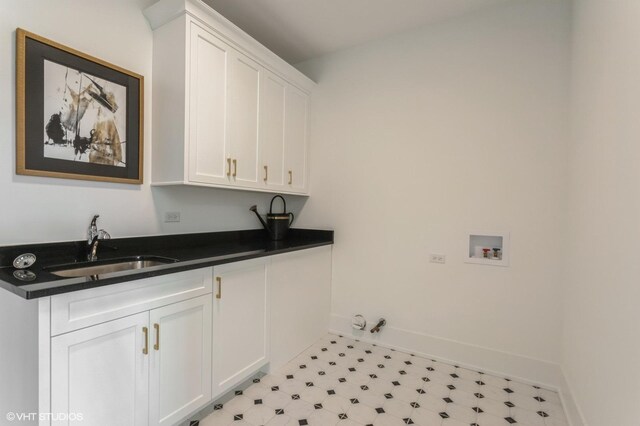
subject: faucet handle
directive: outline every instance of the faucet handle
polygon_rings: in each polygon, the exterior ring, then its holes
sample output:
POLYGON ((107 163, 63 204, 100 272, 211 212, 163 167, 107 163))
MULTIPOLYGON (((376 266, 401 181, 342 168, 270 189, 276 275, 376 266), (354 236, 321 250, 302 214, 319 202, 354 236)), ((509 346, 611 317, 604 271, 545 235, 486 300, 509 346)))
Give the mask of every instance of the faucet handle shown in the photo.
POLYGON ((106 240, 111 239, 111 237, 109 233, 105 230, 104 229, 100 229, 98 232, 98 239, 101 239, 106 240))

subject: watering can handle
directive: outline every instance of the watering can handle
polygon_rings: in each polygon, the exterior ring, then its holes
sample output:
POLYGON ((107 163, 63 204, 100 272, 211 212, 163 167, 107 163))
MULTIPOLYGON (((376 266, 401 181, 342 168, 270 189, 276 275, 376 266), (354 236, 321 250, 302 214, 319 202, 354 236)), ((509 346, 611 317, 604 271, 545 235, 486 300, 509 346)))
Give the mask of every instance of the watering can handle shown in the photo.
MULTIPOLYGON (((273 203, 276 198, 280 198, 283 202, 283 212, 281 213, 285 214, 286 212, 286 202, 284 198, 280 195, 277 195, 273 197, 270 204, 270 209, 269 213, 272 214, 273 212, 273 203)), ((291 223, 293 221, 292 219, 291 223)))

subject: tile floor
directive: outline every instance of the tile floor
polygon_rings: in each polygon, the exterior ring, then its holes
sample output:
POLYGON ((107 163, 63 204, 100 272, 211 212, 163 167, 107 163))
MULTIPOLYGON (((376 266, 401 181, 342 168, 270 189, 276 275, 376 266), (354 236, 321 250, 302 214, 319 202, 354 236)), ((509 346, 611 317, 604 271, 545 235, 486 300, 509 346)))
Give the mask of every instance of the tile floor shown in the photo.
POLYGON ((567 422, 557 393, 537 387, 491 375, 334 335, 329 334, 278 371, 260 378, 236 390, 227 402, 216 404, 212 413, 200 421, 200 426, 319 425, 371 425, 388 426, 410 424, 425 426, 508 426, 513 424, 529 426, 567 426, 567 422))

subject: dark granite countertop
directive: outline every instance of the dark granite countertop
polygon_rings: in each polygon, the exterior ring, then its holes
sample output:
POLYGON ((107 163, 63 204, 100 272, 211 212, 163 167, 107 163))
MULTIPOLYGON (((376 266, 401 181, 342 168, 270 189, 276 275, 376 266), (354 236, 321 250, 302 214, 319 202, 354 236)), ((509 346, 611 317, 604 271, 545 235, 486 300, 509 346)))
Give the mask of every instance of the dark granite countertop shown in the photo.
POLYGON ((87 241, 80 241, 9 246, 0 247, 0 287, 27 299, 31 299, 76 291, 161 275, 294 251, 333 244, 333 231, 291 229, 287 240, 271 241, 263 230, 254 230, 168 235, 113 239, 100 242, 97 262, 86 263, 87 241), (132 258, 139 256, 151 256, 171 259, 170 263, 142 269, 108 273, 110 274, 90 277, 64 278, 55 275, 50 271, 61 269, 61 264, 77 267, 82 263, 92 265, 113 263, 118 259, 132 258), (13 259, 24 253, 34 253, 37 257, 36 263, 24 271, 30 271, 28 279, 19 279, 20 273, 12 265, 13 259))

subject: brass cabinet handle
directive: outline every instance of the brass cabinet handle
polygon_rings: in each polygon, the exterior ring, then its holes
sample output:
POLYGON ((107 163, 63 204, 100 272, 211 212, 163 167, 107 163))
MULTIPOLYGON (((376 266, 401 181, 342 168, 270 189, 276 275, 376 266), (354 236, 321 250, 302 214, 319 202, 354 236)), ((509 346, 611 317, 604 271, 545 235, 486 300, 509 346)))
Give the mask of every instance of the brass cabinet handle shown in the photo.
POLYGON ((237 159, 233 159, 233 163, 234 169, 232 176, 235 178, 237 175, 237 159))
POLYGON ((265 173, 264 180, 265 184, 268 180, 268 166, 266 165, 265 164, 264 169, 265 173))
POLYGON ((293 172, 292 174, 292 170, 290 170, 288 171, 289 177, 288 185, 289 183, 291 186, 292 182, 292 178, 293 180, 292 176, 293 172))
POLYGON ((231 157, 227 158, 227 163, 228 167, 227 172, 227 177, 230 177, 231 175, 231 158, 229 158, 231 157))
POLYGON ((218 285, 218 292, 216 293, 216 297, 217 299, 221 299, 222 293, 222 281, 221 277, 216 277, 216 281, 218 285))
POLYGON ((148 329, 147 327, 143 327, 144 341, 145 344, 143 350, 142 349, 143 354, 147 355, 148 353, 148 342, 149 344, 148 335, 148 329))
POLYGON ((154 328, 156 332, 156 342, 154 346, 154 348, 157 352, 159 350, 160 342, 160 325, 156 323, 154 324, 154 328))

